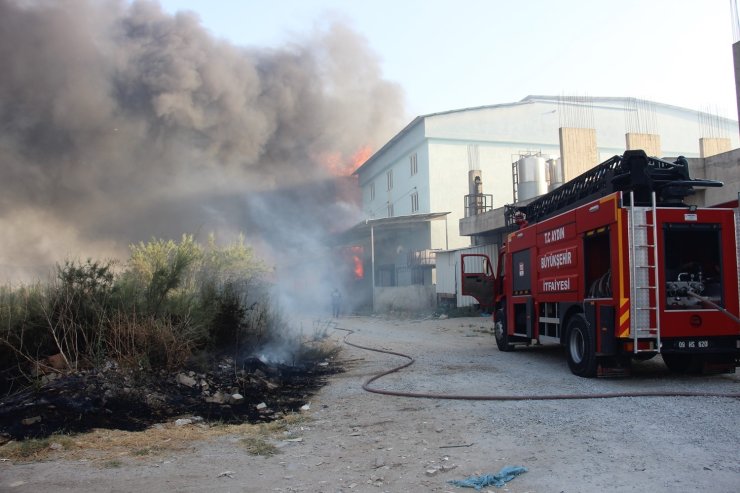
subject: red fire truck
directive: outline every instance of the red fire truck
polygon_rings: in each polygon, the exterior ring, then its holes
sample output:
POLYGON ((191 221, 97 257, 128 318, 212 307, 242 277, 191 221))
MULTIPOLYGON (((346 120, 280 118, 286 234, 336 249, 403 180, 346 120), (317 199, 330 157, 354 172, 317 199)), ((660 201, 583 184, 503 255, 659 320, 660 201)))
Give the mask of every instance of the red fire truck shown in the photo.
POLYGON ((722 186, 720 182, 690 179, 686 159, 680 158, 674 163, 648 157, 643 151, 626 151, 623 156, 616 156, 524 206, 506 206, 507 230, 504 234, 495 271, 491 266, 483 272, 465 272, 465 258, 462 262, 462 293, 494 301, 494 335, 500 351, 508 351, 521 344, 556 343, 565 345, 569 367, 574 374, 585 377, 628 374, 632 359, 644 360, 660 354, 671 372, 734 372, 740 355, 739 284, 740 215, 737 207, 700 208, 686 204, 684 199, 700 187, 722 186))

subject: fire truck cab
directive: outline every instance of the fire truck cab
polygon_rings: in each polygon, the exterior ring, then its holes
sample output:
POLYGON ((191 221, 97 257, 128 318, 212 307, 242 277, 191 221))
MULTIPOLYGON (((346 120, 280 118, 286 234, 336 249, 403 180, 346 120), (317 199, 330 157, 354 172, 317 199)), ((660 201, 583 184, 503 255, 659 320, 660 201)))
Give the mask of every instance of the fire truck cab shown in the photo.
POLYGON ((660 353, 671 372, 734 372, 740 355, 739 244, 740 217, 737 207, 700 208, 683 203, 696 187, 722 186, 719 182, 689 179, 687 162, 679 158, 675 164, 649 157, 642 151, 626 151, 523 207, 506 207, 510 229, 500 249, 495 275, 463 273, 463 294, 486 278, 492 288, 494 333, 498 349, 510 352, 517 344, 554 343, 565 345, 570 371, 582 377, 628 374, 632 359, 648 359, 660 353))

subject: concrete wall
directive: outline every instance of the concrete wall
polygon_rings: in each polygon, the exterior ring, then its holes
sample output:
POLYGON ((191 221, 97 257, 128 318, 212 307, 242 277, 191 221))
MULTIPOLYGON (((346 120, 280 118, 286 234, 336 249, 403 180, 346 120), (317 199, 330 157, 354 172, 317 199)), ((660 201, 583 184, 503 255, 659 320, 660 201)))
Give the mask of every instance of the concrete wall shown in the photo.
POLYGON ((715 188, 707 189, 704 193, 704 200, 706 205, 714 205, 734 200, 737 200, 740 189, 740 149, 736 149, 732 151, 705 158, 704 163, 705 177, 706 179, 722 181, 725 185, 720 188, 715 188))
POLYGON ((731 142, 729 138, 700 138, 700 157, 704 158, 731 151, 731 142))
POLYGON ((574 128, 560 127, 559 132, 560 155, 562 164, 564 179, 566 182, 581 174, 600 162, 596 142, 596 133, 595 129, 587 128, 574 128))
POLYGON ((627 150, 636 150, 641 149, 645 151, 648 156, 658 157, 662 157, 661 139, 659 135, 642 133, 634 133, 630 132, 625 135, 626 147, 627 150))
POLYGON ((429 310, 436 308, 436 297, 434 286, 429 286, 411 285, 413 286, 391 287, 375 287, 375 303, 374 312, 408 311, 412 312, 429 310))
POLYGON ((393 217, 412 214, 411 203, 411 193, 417 193, 419 197, 419 212, 429 212, 429 182, 428 149, 422 140, 414 146, 409 145, 404 153, 399 153, 395 159, 388 162, 384 168, 372 178, 364 177, 364 184, 362 188, 364 212, 368 218, 377 218, 388 217, 388 203, 393 204, 393 217), (411 175, 410 158, 416 153, 417 165, 417 171, 416 175, 411 175), (387 172, 393 170, 392 188, 388 188, 387 172), (375 197, 371 198, 370 186, 373 182, 375 187, 375 197))
POLYGON ((461 219, 459 223, 460 234, 468 236, 478 234, 485 231, 491 231, 505 226, 505 220, 504 209, 502 206, 491 211, 461 219))
POLYGON ((424 124, 423 120, 412 128, 401 138, 388 147, 379 158, 362 167, 362 171, 358 174, 359 182, 362 192, 362 205, 364 214, 368 218, 380 218, 387 217, 387 206, 389 202, 394 204, 394 216, 406 215, 411 213, 410 194, 416 186, 419 194, 419 202, 420 212, 428 212, 429 181, 428 176, 428 152, 424 137, 424 124), (409 157, 415 153, 417 154, 417 175, 410 176, 409 157), (389 191, 387 185, 387 171, 393 169, 393 186, 389 191), (371 199, 370 187, 373 183, 375 187, 375 198, 371 199))

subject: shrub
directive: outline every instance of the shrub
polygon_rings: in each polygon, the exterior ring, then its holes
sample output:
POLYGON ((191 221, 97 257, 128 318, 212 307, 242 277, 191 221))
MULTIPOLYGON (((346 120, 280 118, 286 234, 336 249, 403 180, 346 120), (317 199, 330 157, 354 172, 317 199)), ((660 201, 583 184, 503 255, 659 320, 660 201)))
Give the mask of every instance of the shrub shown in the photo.
POLYGON ((262 276, 267 270, 241 238, 221 248, 211 235, 205 247, 198 244, 192 236, 184 235, 179 242, 157 239, 131 246, 131 256, 118 273, 113 263, 88 260, 84 263, 69 261, 57 267, 56 279, 47 285, 0 289, 0 356, 11 366, 34 362, 58 352, 69 366, 112 358, 136 366, 175 368, 183 364, 196 349, 252 348, 268 339, 270 329, 276 327, 262 276))

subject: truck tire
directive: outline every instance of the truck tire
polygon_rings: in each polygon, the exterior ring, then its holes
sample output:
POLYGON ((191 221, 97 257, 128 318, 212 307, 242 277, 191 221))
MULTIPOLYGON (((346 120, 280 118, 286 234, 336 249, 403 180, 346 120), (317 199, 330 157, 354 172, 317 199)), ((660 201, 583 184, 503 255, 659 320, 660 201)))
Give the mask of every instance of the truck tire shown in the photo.
POLYGON ((579 313, 571 317, 567 325, 566 349, 568 360, 568 364, 572 373, 578 376, 589 378, 596 376, 597 368, 597 361, 594 335, 590 329, 586 319, 584 315, 579 313))
POLYGON ((506 331, 506 320, 504 310, 498 310, 495 312, 494 323, 494 333, 498 349, 503 352, 513 351, 514 347, 509 341, 509 337, 506 331))

